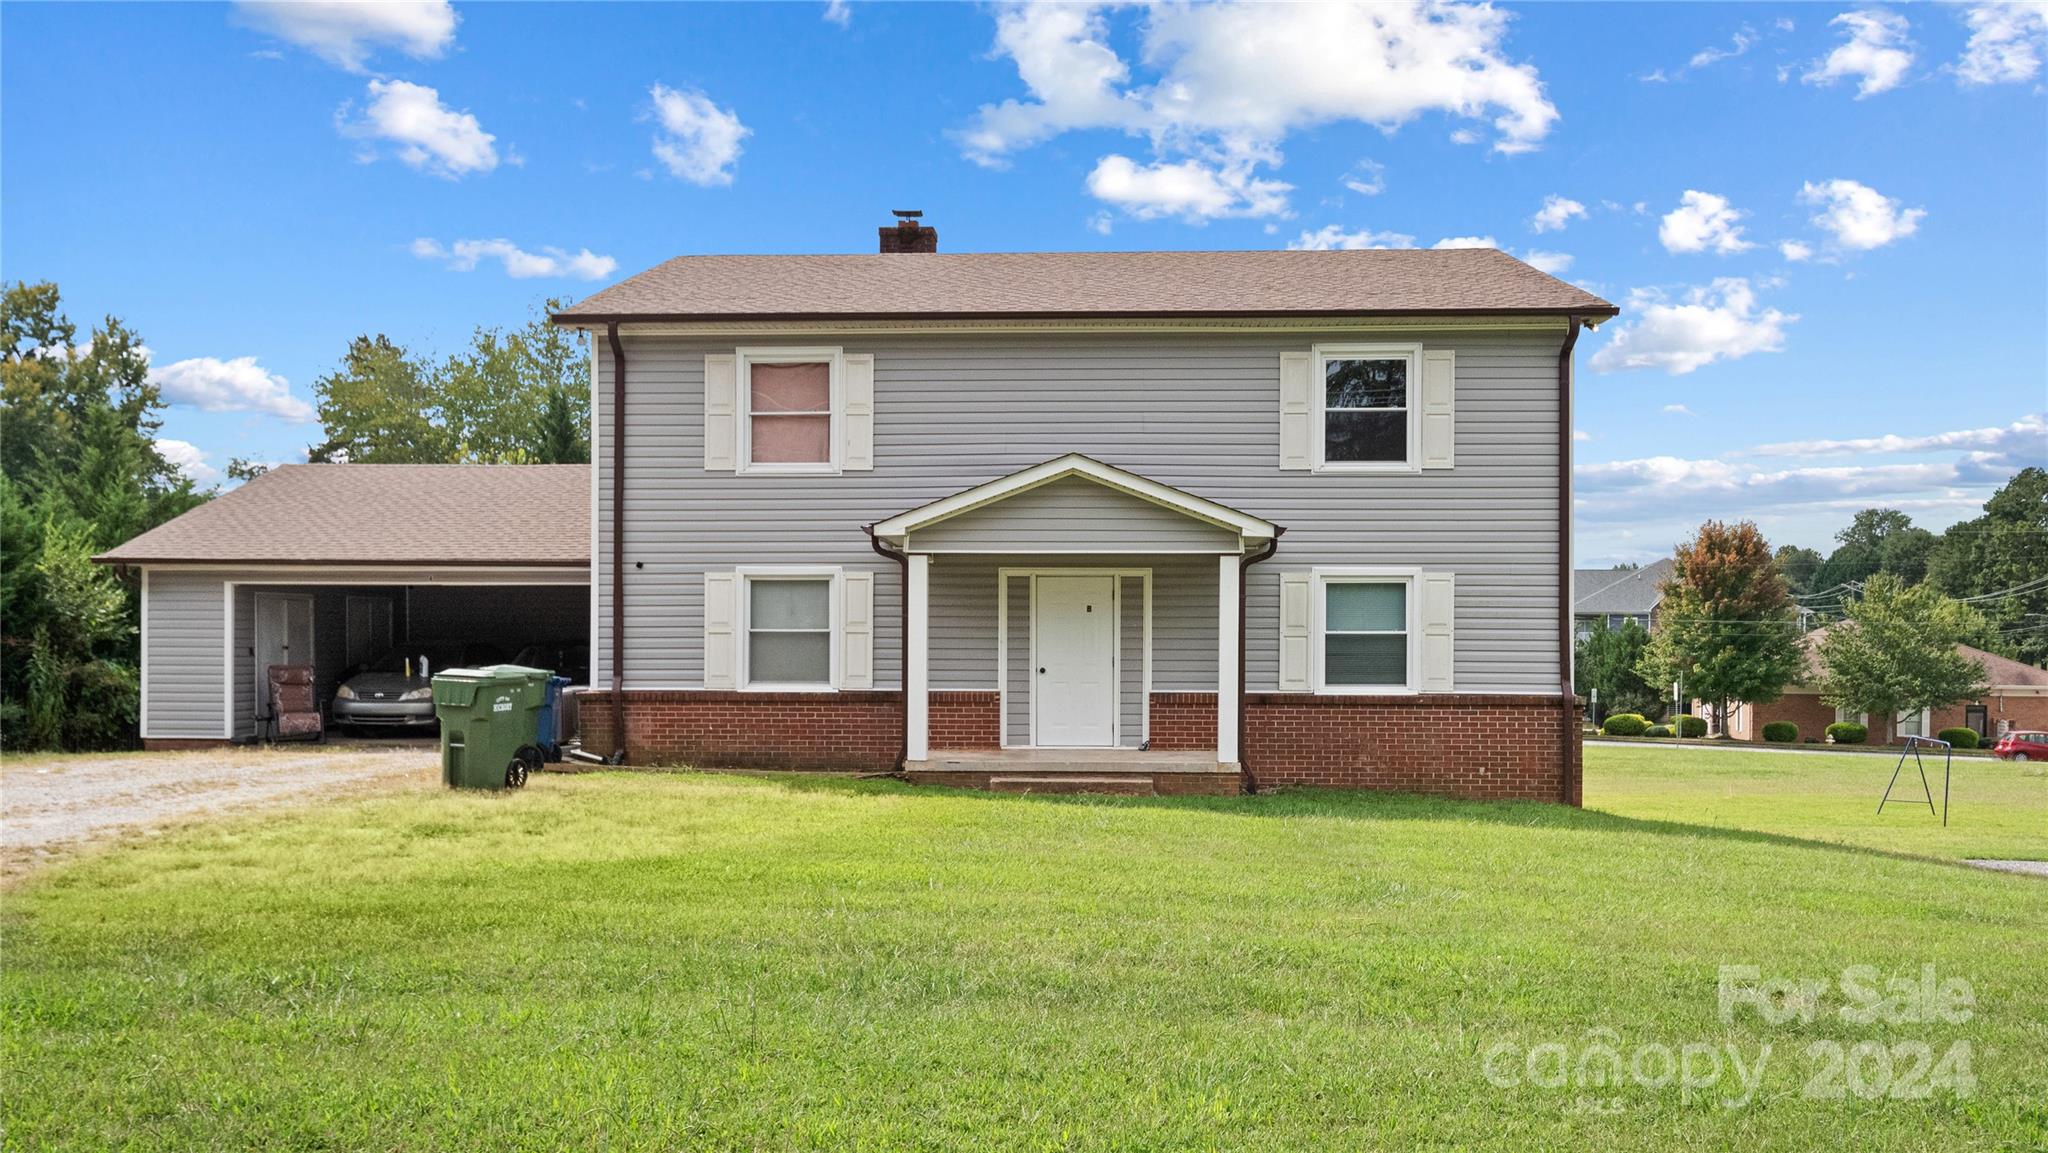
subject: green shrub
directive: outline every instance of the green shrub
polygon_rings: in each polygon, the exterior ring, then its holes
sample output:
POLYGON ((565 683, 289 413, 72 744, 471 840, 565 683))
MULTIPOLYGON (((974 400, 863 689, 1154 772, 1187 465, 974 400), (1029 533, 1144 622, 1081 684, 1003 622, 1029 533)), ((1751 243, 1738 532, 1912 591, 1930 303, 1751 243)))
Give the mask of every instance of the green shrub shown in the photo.
POLYGON ((1937 735, 1938 739, 1947 742, 1955 749, 1977 749, 1980 744, 1979 735, 1972 729, 1964 727, 1943 728, 1937 735))
POLYGON ((1609 716, 1604 723, 1602 731, 1607 736, 1641 736, 1649 724, 1642 715, 1631 713, 1618 713, 1609 716))
POLYGON ((1692 715, 1679 715, 1675 721, 1675 730, 1677 735, 1684 738, 1696 739, 1706 737, 1708 727, 1704 718, 1692 715))
POLYGON ((1866 725, 1852 722, 1836 722, 1827 726, 1826 735, 1829 742, 1836 744, 1863 744, 1867 738, 1868 732, 1866 725))
POLYGON ((1765 723, 1761 730, 1764 741, 1771 743, 1796 743, 1800 737, 1796 723, 1783 721, 1765 723))
POLYGON ((1643 736, 1651 738, 1668 738, 1673 736, 1673 730, 1671 726, 1662 724, 1648 726, 1644 731, 1643 736))

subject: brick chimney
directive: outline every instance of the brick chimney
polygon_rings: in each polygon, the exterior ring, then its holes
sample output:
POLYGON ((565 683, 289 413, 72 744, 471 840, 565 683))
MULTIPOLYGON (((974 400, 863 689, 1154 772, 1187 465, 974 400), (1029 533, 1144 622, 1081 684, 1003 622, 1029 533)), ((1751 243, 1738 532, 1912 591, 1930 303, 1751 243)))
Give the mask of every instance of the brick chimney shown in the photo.
POLYGON ((879 227, 879 252, 883 254, 922 253, 936 253, 938 248, 938 235, 936 229, 919 223, 922 214, 921 210, 891 210, 898 219, 896 225, 879 227))

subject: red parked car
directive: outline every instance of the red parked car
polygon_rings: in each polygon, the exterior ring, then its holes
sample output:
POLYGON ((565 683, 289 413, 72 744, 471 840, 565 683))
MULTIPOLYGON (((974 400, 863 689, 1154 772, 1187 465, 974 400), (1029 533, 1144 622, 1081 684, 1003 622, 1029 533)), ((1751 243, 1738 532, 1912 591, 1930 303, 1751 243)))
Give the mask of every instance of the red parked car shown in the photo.
POLYGON ((2048 761, 2048 732, 2015 730, 2002 737, 1994 747, 1993 752, 1999 759, 2021 761, 2037 760, 2048 761))

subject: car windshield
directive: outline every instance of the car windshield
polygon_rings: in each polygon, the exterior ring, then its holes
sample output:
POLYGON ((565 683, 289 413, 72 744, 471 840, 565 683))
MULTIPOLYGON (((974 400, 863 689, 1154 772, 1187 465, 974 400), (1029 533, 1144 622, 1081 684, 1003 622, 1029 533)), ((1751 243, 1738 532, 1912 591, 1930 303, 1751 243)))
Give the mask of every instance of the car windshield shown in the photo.
POLYGON ((420 662, 423 655, 427 663, 429 673, 454 666, 444 655, 430 651, 392 650, 365 665, 360 671, 368 672, 410 675, 416 678, 422 675, 420 662))

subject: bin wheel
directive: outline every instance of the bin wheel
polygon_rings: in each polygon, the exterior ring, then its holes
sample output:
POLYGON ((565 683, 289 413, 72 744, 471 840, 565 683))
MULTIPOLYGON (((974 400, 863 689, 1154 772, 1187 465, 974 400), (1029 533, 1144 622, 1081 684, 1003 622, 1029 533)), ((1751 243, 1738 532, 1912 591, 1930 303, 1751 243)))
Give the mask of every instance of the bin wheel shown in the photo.
POLYGON ((535 745, 522 745, 516 752, 517 758, 527 766, 529 773, 542 771, 547 759, 543 750, 535 745))
POLYGON ((515 789, 523 787, 527 782, 529 774, 527 764, 523 759, 515 757, 508 765, 506 772, 505 783, 508 788, 515 789))

